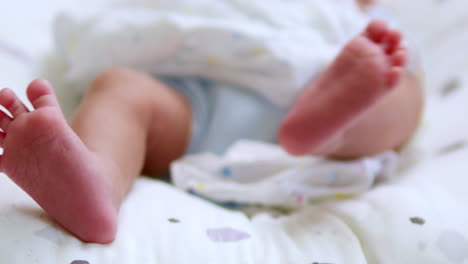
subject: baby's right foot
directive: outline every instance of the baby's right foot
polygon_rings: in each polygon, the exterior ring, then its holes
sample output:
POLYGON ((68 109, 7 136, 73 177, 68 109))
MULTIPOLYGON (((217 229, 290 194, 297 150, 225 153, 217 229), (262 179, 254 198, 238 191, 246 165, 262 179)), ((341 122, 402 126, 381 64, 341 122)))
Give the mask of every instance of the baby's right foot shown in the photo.
POLYGON ((6 89, 0 90, 0 104, 12 114, 12 119, 0 110, 0 127, 3 131, 0 135, 0 143, 5 151, 0 160, 0 169, 35 200, 49 215, 74 234, 86 242, 107 243, 113 240, 116 232, 117 208, 109 176, 114 172, 111 165, 108 166, 86 147, 80 139, 68 125, 65 120, 50 86, 45 80, 36 80, 28 88, 28 98, 36 110, 28 111, 22 103, 11 90, 6 89))

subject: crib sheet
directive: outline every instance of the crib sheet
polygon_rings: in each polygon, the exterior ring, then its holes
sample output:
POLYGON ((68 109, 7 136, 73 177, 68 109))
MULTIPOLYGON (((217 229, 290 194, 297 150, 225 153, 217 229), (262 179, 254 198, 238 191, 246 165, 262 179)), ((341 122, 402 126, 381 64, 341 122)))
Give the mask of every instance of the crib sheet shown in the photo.
MULTIPOLYGON (((119 231, 116 241, 110 245, 83 244, 51 221, 33 201, 4 175, 0 175, 0 263, 37 264, 178 263, 352 263, 450 263, 459 264, 468 263, 468 213, 465 208, 468 201, 466 172, 468 168, 468 123, 463 113, 467 113, 468 85, 468 62, 463 55, 468 41, 468 18, 465 14, 468 4, 460 1, 438 1, 416 0, 410 1, 398 0, 383 3, 400 15, 402 23, 414 37, 424 58, 428 96, 424 125, 420 134, 415 140, 413 151, 406 154, 414 159, 413 166, 391 182, 380 185, 366 194, 319 203, 291 215, 267 212, 250 218, 238 212, 226 210, 157 181, 140 178, 122 208, 119 231), (404 11, 409 7, 418 7, 418 13, 404 11)), ((52 46, 50 27, 55 12, 60 9, 79 9, 86 13, 92 7, 100 8, 116 2, 104 1, 36 1, 18 0, 3 4, 0 20, 0 86, 12 87, 24 98, 24 90, 29 80, 41 74, 37 70, 46 53, 52 46)), ((59 88, 60 80, 47 75, 59 88)), ((56 63, 52 73, 61 67, 56 63)))

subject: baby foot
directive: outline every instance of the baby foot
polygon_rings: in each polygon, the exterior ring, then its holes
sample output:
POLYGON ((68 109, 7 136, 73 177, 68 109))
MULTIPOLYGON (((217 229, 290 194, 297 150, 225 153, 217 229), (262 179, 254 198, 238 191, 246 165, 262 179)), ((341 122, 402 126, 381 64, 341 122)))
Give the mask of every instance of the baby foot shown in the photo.
POLYGON ((401 43, 402 33, 397 30, 391 30, 384 21, 374 20, 368 26, 363 34, 356 37, 348 43, 330 66, 308 87, 303 92, 290 112, 281 125, 279 133, 279 140, 282 146, 293 155, 316 154, 321 153, 324 147, 330 147, 330 142, 337 142, 336 138, 348 128, 365 112, 374 105, 398 84, 406 64, 407 52, 401 43))
POLYGON ((29 111, 10 89, 4 89, 0 91, 0 104, 10 112, 12 118, 0 110, 0 127, 3 131, 0 135, 0 143, 5 151, 0 160, 0 170, 5 173, 19 186, 26 192, 52 217, 67 229, 86 242, 106 243, 111 242, 114 238, 116 230, 116 207, 113 202, 109 181, 105 178, 110 172, 97 157, 94 153, 90 152, 80 139, 67 124, 60 109, 50 84, 43 80, 36 80, 28 86, 27 95, 35 110, 29 111))

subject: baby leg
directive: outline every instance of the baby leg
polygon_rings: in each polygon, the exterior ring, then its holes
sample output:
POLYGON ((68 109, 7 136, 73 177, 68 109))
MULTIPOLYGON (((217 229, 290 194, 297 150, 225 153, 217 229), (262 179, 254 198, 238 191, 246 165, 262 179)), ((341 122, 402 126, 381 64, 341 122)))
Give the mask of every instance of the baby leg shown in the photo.
POLYGON ((404 75, 404 67, 406 63, 406 49, 400 45, 401 33, 395 30, 390 30, 384 21, 376 20, 371 22, 365 32, 348 43, 335 60, 316 81, 307 87, 283 122, 280 129, 279 141, 288 152, 298 155, 313 154, 330 155, 345 158, 352 158, 376 154, 385 150, 397 148, 406 142, 414 132, 418 124, 422 107, 422 91, 417 81, 409 75, 404 75))
POLYGON ((115 238, 118 212, 123 199, 135 178, 142 170, 146 161, 154 162, 149 172, 153 173, 167 168, 170 159, 174 159, 183 153, 189 134, 190 110, 182 98, 161 84, 142 74, 125 70, 114 69, 102 74, 92 85, 79 108, 70 126, 66 123, 49 83, 43 80, 36 80, 27 88, 28 97, 34 107, 34 111, 28 111, 11 90, 5 89, 0 92, 0 104, 12 114, 12 118, 0 111, 0 128, 5 132, 0 135, 0 144, 5 149, 0 161, 0 169, 31 196, 50 216, 75 235, 86 242, 109 243, 115 238), (150 160, 146 157, 159 158, 164 150, 169 155, 160 159, 150 160))

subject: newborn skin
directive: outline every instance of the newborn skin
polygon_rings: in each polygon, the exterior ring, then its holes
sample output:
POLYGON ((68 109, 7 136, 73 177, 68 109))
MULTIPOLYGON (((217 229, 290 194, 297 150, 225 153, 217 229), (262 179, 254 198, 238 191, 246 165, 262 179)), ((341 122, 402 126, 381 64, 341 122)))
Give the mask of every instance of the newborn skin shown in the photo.
MULTIPOLYGON (((381 129, 378 122, 374 122, 374 126, 366 129, 361 134, 367 136, 358 142, 353 142, 355 153, 339 153, 340 148, 344 146, 343 136, 347 131, 358 123, 361 117, 367 113, 388 94, 396 88, 404 73, 407 57, 407 51, 401 44, 401 31, 389 29, 385 22, 376 20, 370 23, 363 34, 356 37, 348 43, 334 61, 302 94, 284 121, 280 129, 279 140, 283 147, 289 152, 296 155, 315 154, 334 154, 338 156, 359 156, 376 154, 403 144, 415 128, 413 123, 402 123, 398 130, 389 135, 372 132, 381 129), (371 146, 369 138, 371 134, 380 135, 376 143, 371 146)), ((379 117, 384 118, 385 114, 379 117)), ((418 107, 417 102, 414 107, 418 107)))

